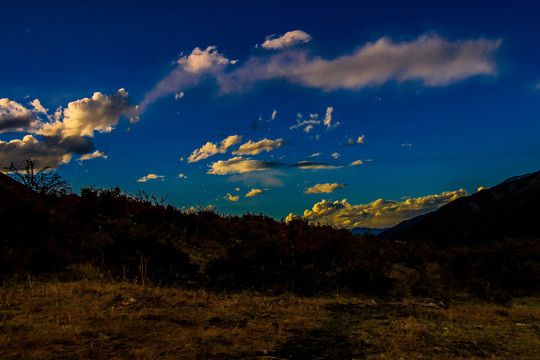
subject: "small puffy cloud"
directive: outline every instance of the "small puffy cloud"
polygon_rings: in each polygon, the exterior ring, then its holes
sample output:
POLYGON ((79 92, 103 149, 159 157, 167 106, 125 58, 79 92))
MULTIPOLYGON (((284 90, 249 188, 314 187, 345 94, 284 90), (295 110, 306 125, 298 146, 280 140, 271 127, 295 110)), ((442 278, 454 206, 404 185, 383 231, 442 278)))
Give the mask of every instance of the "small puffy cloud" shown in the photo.
POLYGON ((202 160, 219 153, 225 153, 229 147, 239 143, 242 141, 242 136, 236 135, 231 135, 222 141, 219 147, 215 144, 208 142, 199 149, 194 150, 192 154, 188 158, 188 163, 196 162, 202 160))
POLYGON ((305 127, 303 131, 307 133, 309 133, 313 128, 313 126, 311 125, 309 125, 305 127))
POLYGON ((402 146, 400 147, 410 147, 413 145, 409 143, 404 143, 400 145, 402 146))
POLYGON ((178 100, 182 98, 183 96, 184 98, 184 92, 178 92, 180 93, 176 93, 174 96, 175 100, 178 100))
POLYGON ((264 151, 270 152, 272 150, 281 147, 284 142, 282 138, 275 140, 264 139, 258 142, 249 141, 246 143, 240 146, 238 150, 233 152, 232 154, 239 155, 256 155, 264 151))
POLYGON ((253 197, 261 194, 269 190, 267 189, 252 189, 244 196, 247 197, 253 197))
POLYGON ((271 120, 275 120, 277 113, 277 112, 278 111, 274 110, 271 116, 271 120))
POLYGON ((349 138, 346 143, 341 143, 338 145, 343 146, 353 146, 359 144, 363 144, 364 142, 365 135, 361 135, 363 136, 359 136, 356 140, 354 139, 349 138))
POLYGON ((362 160, 357 160, 352 162, 348 165, 351 166, 355 166, 364 164, 364 161, 362 160))
POLYGON ((290 166, 295 167, 302 169, 316 169, 314 170, 323 169, 336 169, 342 167, 340 166, 329 165, 327 164, 314 162, 312 161, 303 161, 292 165, 290 166))
POLYGON ((323 184, 317 184, 312 187, 309 188, 303 193, 308 194, 331 193, 338 189, 342 188, 346 185, 344 184, 332 183, 333 184, 327 183, 323 184))
POLYGON ((90 154, 86 154, 82 156, 77 160, 82 161, 84 161, 93 159, 98 158, 102 158, 107 159, 108 157, 107 155, 97 150, 90 154))
POLYGON ((336 152, 332 154, 332 156, 335 160, 336 159, 340 157, 340 154, 336 152))
POLYGON ((479 187, 478 187, 477 191, 479 192, 483 190, 488 189, 482 186, 479 187))
POLYGON ((279 37, 275 38, 272 36, 267 37, 266 41, 261 45, 264 49, 280 49, 293 46, 297 44, 310 42, 311 36, 303 31, 299 30, 294 31, 290 31, 279 37))
POLYGON ((217 161, 210 165, 210 170, 206 173, 211 174, 222 175, 247 173, 255 171, 261 171, 268 170, 274 167, 273 163, 250 159, 250 158, 235 157, 225 161, 217 161))
POLYGON ((349 204, 346 199, 334 202, 323 200, 315 204, 311 210, 304 210, 303 218, 311 222, 319 223, 348 228, 360 227, 381 228, 392 226, 402 221, 434 210, 460 197, 467 195, 466 190, 460 189, 461 190, 444 192, 440 194, 416 198, 410 198, 403 201, 384 200, 380 199, 368 204, 356 205, 349 204))
POLYGON ((181 179, 185 179, 188 177, 186 175, 181 173, 181 174, 178 175, 178 178, 181 179))
POLYGON ((142 177, 143 178, 138 179, 137 182, 146 182, 150 180, 162 179, 162 182, 165 176, 153 174, 151 173, 147 175, 142 177))
POLYGON ((232 202, 235 202, 239 200, 240 196, 236 195, 237 196, 233 196, 229 193, 227 193, 227 195, 223 198, 225 199, 232 202))
POLYGON ((39 110, 34 106, 35 110, 33 111, 18 103, 5 98, 1 98, 0 101, 0 133, 9 132, 28 132, 33 130, 38 125, 39 119, 37 115, 41 110, 43 108, 37 99, 32 103, 39 104, 39 110))
POLYGON ((216 46, 210 46, 203 50, 197 47, 194 49, 190 55, 184 56, 177 60, 177 64, 185 71, 191 73, 197 74, 195 73, 211 72, 224 66, 228 65, 231 61, 218 52, 216 46))

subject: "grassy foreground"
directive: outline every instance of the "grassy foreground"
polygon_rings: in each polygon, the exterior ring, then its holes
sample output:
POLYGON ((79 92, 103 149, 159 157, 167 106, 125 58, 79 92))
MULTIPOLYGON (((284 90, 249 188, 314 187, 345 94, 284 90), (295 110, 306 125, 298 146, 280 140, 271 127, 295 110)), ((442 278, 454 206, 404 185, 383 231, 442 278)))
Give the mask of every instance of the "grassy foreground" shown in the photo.
POLYGON ((287 295, 269 296, 245 292, 240 294, 218 294, 199 291, 136 285, 132 284, 82 281, 63 283, 29 283, 23 284, 4 284, 0 289, 0 359, 239 359, 538 359, 540 355, 540 298, 515 299, 509 308, 491 304, 459 303, 447 306, 424 299, 410 299, 399 302, 390 302, 342 295, 325 298, 301 298, 287 295))

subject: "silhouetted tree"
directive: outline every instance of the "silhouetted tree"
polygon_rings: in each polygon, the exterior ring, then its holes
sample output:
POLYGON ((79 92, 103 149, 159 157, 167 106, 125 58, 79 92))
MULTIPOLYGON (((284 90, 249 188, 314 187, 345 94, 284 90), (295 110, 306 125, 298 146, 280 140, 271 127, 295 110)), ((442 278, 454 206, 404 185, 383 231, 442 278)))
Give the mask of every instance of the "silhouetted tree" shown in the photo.
POLYGON ((38 171, 35 168, 35 161, 31 157, 23 161, 21 165, 17 166, 16 167, 12 161, 9 167, 3 167, 11 177, 35 191, 41 194, 50 195, 67 195, 71 190, 67 181, 63 180, 60 175, 53 171, 51 167, 47 166, 38 171))

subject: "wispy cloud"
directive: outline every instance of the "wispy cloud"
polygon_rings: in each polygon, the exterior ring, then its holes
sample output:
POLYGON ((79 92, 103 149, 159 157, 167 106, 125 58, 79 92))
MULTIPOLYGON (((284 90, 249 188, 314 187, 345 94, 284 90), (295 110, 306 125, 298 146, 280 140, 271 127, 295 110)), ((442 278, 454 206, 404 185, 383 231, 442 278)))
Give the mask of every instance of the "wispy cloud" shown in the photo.
POLYGON ((173 94, 177 94, 181 89, 185 89, 197 84, 206 76, 218 76, 227 65, 236 63, 236 61, 227 59, 224 55, 220 54, 215 46, 210 46, 203 50, 197 47, 188 55, 182 55, 175 63, 175 68, 150 91, 145 96, 143 100, 139 105, 141 113, 145 111, 146 107, 162 97, 173 94))
POLYGON ((158 175, 150 173, 151 174, 146 175, 136 181, 139 182, 146 182, 150 180, 154 180, 161 179, 163 182, 163 180, 165 176, 162 175, 158 175))
POLYGON ((273 49, 271 50, 281 49, 293 46, 301 43, 305 43, 311 41, 311 36, 303 31, 301 30, 295 30, 286 33, 282 36, 276 37, 272 35, 266 38, 265 42, 261 44, 261 47, 265 49, 273 49))
POLYGON ((317 88, 327 91, 342 89, 357 90, 381 85, 391 81, 418 81, 427 86, 444 86, 474 76, 495 74, 495 65, 492 59, 493 53, 499 48, 501 41, 481 38, 476 40, 448 41, 436 35, 425 35, 411 41, 396 43, 386 37, 381 38, 375 42, 365 44, 352 53, 328 60, 318 57, 312 57, 305 51, 284 51, 269 57, 253 57, 241 67, 219 79, 223 91, 239 91, 259 81, 274 79, 281 79, 308 87, 317 88))
POLYGON ((429 195, 424 197, 410 198, 403 201, 386 200, 380 199, 368 204, 356 205, 349 204, 346 199, 334 202, 323 200, 315 204, 311 210, 304 210, 303 218, 311 222, 315 222, 348 228, 361 227, 382 228, 392 226, 403 220, 409 219, 415 216, 432 211, 460 197, 467 195, 465 190, 461 189, 456 191, 451 191, 436 195, 429 195))
POLYGON ((379 86, 389 82, 417 81, 428 87, 445 86, 477 75, 495 75, 496 68, 493 58, 495 51, 500 47, 501 41, 482 38, 453 41, 446 40, 435 34, 421 36, 411 41, 395 42, 387 37, 383 37, 374 42, 369 42, 359 47, 351 53, 331 59, 313 56, 305 50, 289 47, 299 43, 308 41, 312 37, 301 31, 294 31, 277 38, 268 38, 262 46, 269 49, 285 49, 276 53, 253 56, 235 69, 228 71, 227 66, 238 61, 229 59, 217 51, 216 46, 210 46, 203 50, 197 47, 188 55, 183 55, 176 61, 175 68, 150 91, 146 94, 140 105, 141 114, 148 105, 160 98, 194 86, 209 76, 214 78, 219 85, 222 93, 245 91, 257 82, 279 79, 307 87, 329 91, 343 89, 356 90, 379 86))
POLYGON ((292 165, 290 166, 302 169, 312 169, 316 170, 321 169, 336 169, 341 167, 342 166, 337 166, 321 163, 310 161, 303 161, 292 165))
POLYGON ((338 189, 345 187, 345 184, 332 183, 327 183, 323 184, 317 184, 309 188, 304 191, 305 194, 312 194, 327 193, 331 193, 338 189))

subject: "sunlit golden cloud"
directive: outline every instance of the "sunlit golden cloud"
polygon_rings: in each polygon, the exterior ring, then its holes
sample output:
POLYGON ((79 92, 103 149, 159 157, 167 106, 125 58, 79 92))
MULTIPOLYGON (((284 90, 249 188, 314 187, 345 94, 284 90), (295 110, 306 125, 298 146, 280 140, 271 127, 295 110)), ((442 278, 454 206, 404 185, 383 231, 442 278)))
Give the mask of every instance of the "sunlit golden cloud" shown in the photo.
MULTIPOLYGON (((432 211, 460 197, 467 195, 466 190, 460 189, 461 190, 444 192, 441 194, 415 198, 410 198, 403 201, 386 200, 380 199, 368 204, 356 205, 349 204, 346 199, 334 202, 323 200, 315 204, 311 210, 304 210, 303 218, 311 222, 319 223, 348 228, 360 227, 381 228, 390 227, 402 221, 427 212, 432 211)), ((290 214, 291 219, 295 214, 290 214)))

